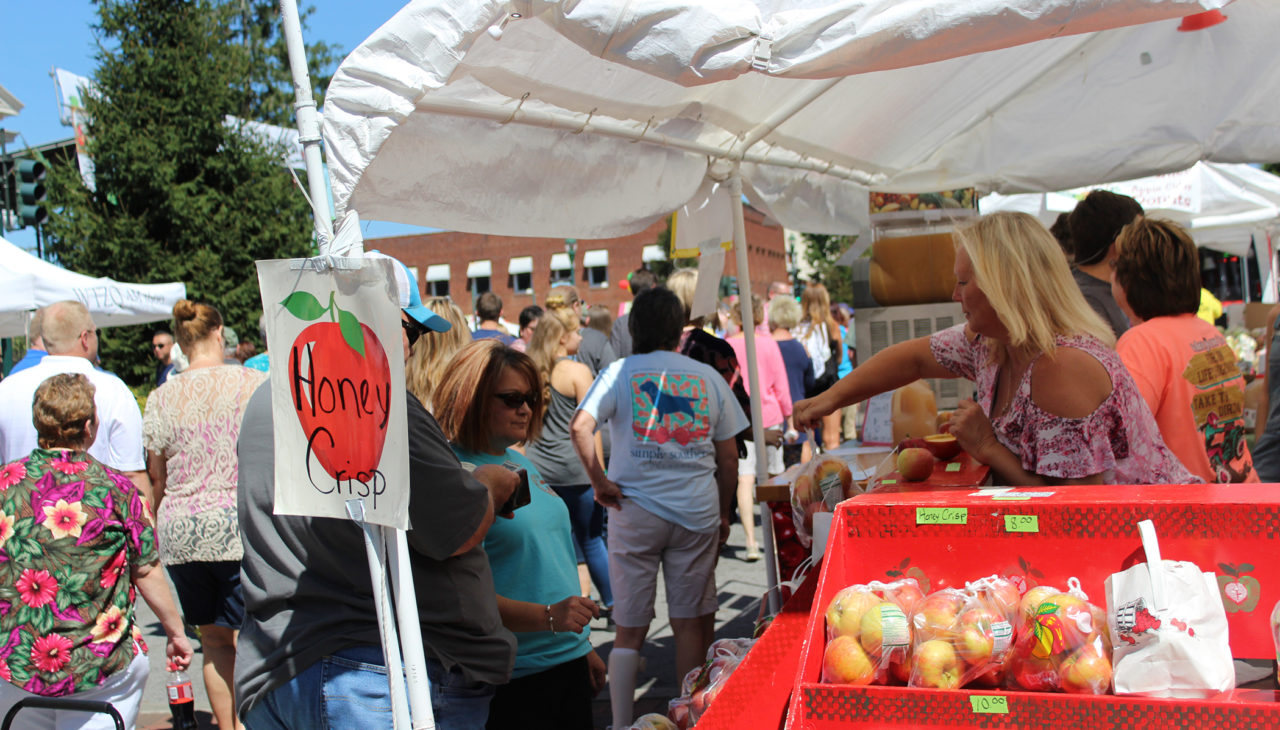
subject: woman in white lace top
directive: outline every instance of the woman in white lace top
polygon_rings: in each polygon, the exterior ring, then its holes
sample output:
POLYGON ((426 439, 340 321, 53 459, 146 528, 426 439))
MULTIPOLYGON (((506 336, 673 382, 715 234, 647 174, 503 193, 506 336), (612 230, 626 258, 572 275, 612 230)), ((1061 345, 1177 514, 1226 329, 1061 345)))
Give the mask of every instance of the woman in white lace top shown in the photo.
POLYGON ((239 567, 242 550, 237 521, 236 488, 238 475, 236 447, 243 411, 252 393, 269 377, 266 373, 223 362, 223 325, 220 313, 208 304, 182 300, 174 307, 175 337, 191 364, 151 394, 145 409, 143 427, 149 474, 153 485, 160 557, 174 583, 186 622, 200 628, 205 686, 216 719, 220 728, 240 728, 232 707, 232 684, 236 638, 243 615, 239 567))

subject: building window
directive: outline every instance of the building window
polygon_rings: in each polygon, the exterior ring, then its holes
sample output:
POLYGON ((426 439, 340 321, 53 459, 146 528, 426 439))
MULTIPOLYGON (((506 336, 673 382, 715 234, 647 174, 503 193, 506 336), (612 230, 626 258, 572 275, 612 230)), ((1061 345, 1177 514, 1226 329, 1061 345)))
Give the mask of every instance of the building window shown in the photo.
POLYGON ((608 250, 587 250, 583 256, 583 279, 590 288, 603 288, 608 286, 607 268, 608 264, 608 250))
POLYGON ((477 295, 489 291, 491 287, 492 266, 489 260, 470 261, 467 268, 468 289, 473 295, 477 295))
POLYGON ((515 294, 533 294, 533 288, 532 272, 533 266, 531 256, 510 258, 508 269, 509 279, 509 287, 515 294))
POLYGON ((550 266, 550 280, 552 283, 563 282, 571 282, 573 277, 573 265, 569 258, 567 253, 559 252, 552 255, 550 266))
POLYGON ((427 292, 429 296, 438 297, 445 297, 449 296, 449 288, 451 273, 449 264, 437 264, 428 266, 426 274, 427 292))

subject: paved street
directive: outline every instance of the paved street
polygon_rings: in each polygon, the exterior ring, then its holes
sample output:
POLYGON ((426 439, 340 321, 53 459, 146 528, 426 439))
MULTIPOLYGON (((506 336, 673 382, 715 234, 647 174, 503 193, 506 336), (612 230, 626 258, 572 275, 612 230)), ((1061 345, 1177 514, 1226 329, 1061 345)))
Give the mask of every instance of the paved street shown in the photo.
MULTIPOLYGON (((747 563, 740 559, 745 553, 742 525, 734 523, 728 546, 721 556, 716 573, 720 607, 716 619, 716 638, 750 637, 759 611, 759 600, 766 586, 764 562, 747 563)), ((643 663, 637 682, 636 714, 666 711, 667 702, 679 693, 674 661, 675 652, 666 612, 665 597, 660 578, 655 620, 642 653, 643 663)), ((166 694, 163 650, 164 640, 158 621, 140 599, 138 603, 139 618, 151 650, 151 675, 145 691, 139 725, 140 730, 167 730, 170 726, 166 694)), ((203 728, 215 728, 199 668, 201 657, 197 652, 190 675, 195 686, 197 714, 203 728)), ((592 641, 606 661, 614 636, 602 620, 593 623, 592 641)), ((596 728, 604 729, 612 722, 607 687, 595 700, 593 708, 596 728)))

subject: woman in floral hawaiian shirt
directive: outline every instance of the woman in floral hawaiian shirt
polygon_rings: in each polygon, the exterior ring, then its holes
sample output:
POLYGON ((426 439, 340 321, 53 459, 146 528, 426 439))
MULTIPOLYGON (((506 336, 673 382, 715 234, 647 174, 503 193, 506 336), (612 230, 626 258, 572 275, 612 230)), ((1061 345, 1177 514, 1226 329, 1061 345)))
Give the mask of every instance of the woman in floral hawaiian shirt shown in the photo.
MULTIPOLYGON (((34 419, 40 446, 27 457, 0 467, 0 678, 0 716, 21 699, 34 695, 111 702, 130 728, 134 726, 149 669, 145 646, 134 617, 135 588, 158 616, 167 636, 166 657, 185 668, 193 652, 157 558, 148 509, 130 480, 86 454, 98 427, 93 397, 95 387, 81 374, 60 374, 45 380, 34 394, 34 419)), ((26 709, 21 714, 22 727, 113 727, 104 715, 26 709)))

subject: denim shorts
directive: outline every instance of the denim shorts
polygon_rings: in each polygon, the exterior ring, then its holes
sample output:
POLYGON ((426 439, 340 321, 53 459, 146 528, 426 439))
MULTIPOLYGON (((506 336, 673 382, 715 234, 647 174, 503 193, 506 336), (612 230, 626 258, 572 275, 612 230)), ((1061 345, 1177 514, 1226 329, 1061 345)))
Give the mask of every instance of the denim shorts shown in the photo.
MULTIPOLYGON (((273 690, 253 707, 242 720, 248 730, 350 730, 391 730, 392 713, 387 675, 381 648, 377 646, 358 646, 341 650, 320 660, 283 685, 273 690)), ((489 704, 495 689, 494 685, 467 681, 459 670, 447 671, 438 661, 427 658, 427 669, 431 690, 431 702, 437 729, 442 730, 481 730, 487 721, 489 704)))

